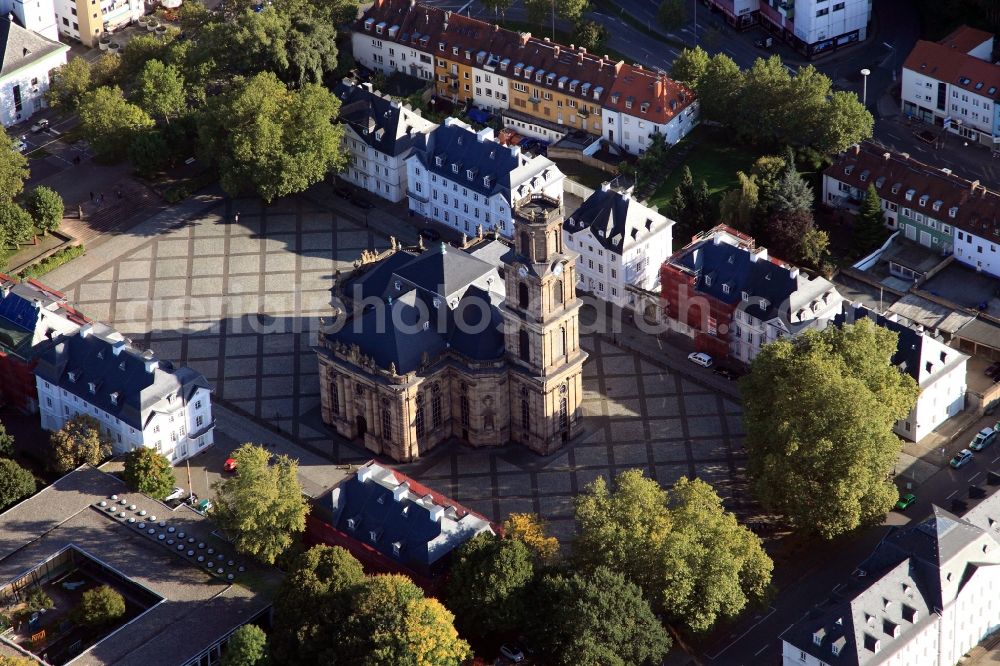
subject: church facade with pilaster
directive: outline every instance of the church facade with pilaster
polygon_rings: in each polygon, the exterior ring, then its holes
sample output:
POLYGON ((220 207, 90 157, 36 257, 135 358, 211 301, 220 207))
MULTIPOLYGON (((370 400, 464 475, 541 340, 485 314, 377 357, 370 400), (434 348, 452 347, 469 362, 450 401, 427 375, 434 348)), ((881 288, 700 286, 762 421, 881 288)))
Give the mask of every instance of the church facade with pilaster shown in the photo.
POLYGON ((562 248, 562 210, 559 200, 534 194, 516 205, 514 242, 480 232, 460 249, 443 244, 428 248, 404 249, 395 246, 379 255, 365 254, 351 276, 337 276, 333 290, 334 316, 323 322, 316 351, 319 358, 322 417, 328 426, 372 452, 399 461, 412 461, 453 437, 473 447, 501 446, 515 441, 542 455, 553 453, 581 432, 582 366, 588 355, 579 346, 579 303, 575 295, 576 255, 562 248))

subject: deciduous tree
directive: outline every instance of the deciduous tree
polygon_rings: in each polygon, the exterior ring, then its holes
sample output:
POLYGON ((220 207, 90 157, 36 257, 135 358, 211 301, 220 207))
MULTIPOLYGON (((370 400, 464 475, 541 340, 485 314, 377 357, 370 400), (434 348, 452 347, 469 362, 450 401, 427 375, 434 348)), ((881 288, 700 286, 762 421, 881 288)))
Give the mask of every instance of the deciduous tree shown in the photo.
POLYGON ((580 20, 589 7, 589 0, 556 0, 556 10, 558 17, 574 24, 580 20))
POLYGON ((82 57, 74 57, 65 64, 58 67, 51 72, 49 86, 45 94, 46 101, 53 108, 69 111, 75 111, 84 94, 90 90, 92 84, 91 75, 91 67, 88 61, 82 57))
POLYGON ((513 3, 513 0, 483 0, 482 5, 487 10, 493 10, 495 16, 505 17, 506 11, 510 8, 513 3))
POLYGON ((756 230, 756 223, 759 212, 759 195, 760 189, 757 184, 755 176, 737 171, 738 186, 725 194, 720 202, 720 217, 723 222, 745 233, 753 235, 756 230))
POLYGON ((341 146, 343 127, 332 122, 339 112, 339 100, 322 86, 307 84, 299 91, 289 91, 272 73, 264 73, 236 83, 226 94, 211 99, 200 133, 204 156, 218 165, 223 186, 231 195, 253 189, 267 201, 303 190, 322 179, 331 171, 340 171, 346 163, 346 156, 341 146))
POLYGON ((154 498, 162 500, 173 491, 175 480, 173 469, 168 459, 154 449, 145 447, 140 447, 131 451, 126 455, 123 474, 125 482, 134 490, 154 498))
POLYGON ((33 222, 30 214, 15 202, 0 200, 0 241, 8 248, 15 249, 21 244, 30 241, 33 235, 33 222))
POLYGON ((894 424, 911 410, 918 392, 915 381, 890 363, 897 346, 897 334, 864 320, 854 325, 828 328, 821 332, 809 331, 793 340, 785 338, 764 346, 741 383, 751 482, 755 495, 769 509, 781 514, 800 531, 831 538, 862 525, 880 521, 899 496, 889 476, 902 444, 892 431, 894 424))
POLYGON ((708 53, 699 46, 692 48, 684 48, 671 65, 671 77, 687 85, 697 89, 702 78, 706 73, 712 60, 708 53))
POLYGON ((605 45, 610 36, 610 31, 607 27, 600 23, 592 20, 578 21, 572 31, 573 43, 579 46, 583 47, 592 52, 596 52, 605 45))
POLYGON ((79 108, 81 130, 97 157, 105 161, 115 161, 124 157, 130 142, 137 133, 154 125, 154 121, 143 109, 126 101, 121 89, 117 87, 102 87, 88 93, 84 96, 79 108))
POLYGON ((745 86, 745 78, 743 73, 735 62, 723 53, 716 53, 708 64, 703 75, 698 79, 697 90, 701 105, 701 113, 706 119, 716 121, 733 127, 738 116, 738 104, 745 86))
POLYGON ((537 514, 529 513, 511 513, 503 524, 505 538, 521 541, 528 547, 541 562, 545 563, 553 561, 559 553, 559 544, 557 539, 546 534, 546 523, 537 514))
POLYGON ((28 193, 25 204, 28 212, 31 216, 36 227, 44 233, 57 231, 61 223, 64 212, 64 205, 62 197, 54 190, 45 186, 37 186, 28 193))
POLYGON ((75 622, 86 626, 95 627, 106 625, 124 616, 126 611, 125 601, 121 594, 106 584, 101 586, 84 591, 79 605, 73 610, 72 615, 75 622))
POLYGON ((580 532, 574 551, 582 566, 589 569, 604 566, 619 572, 641 588, 653 605, 661 609, 669 619, 695 632, 707 631, 719 618, 732 617, 749 604, 761 600, 769 585, 772 563, 763 550, 758 538, 738 523, 733 515, 725 510, 711 486, 699 480, 680 479, 669 493, 637 470, 629 470, 618 475, 614 492, 610 490, 602 477, 595 480, 577 500, 577 516, 580 532))
POLYGON ((553 575, 544 576, 535 595, 535 616, 527 629, 545 664, 556 666, 576 666, 582 664, 609 666, 635 666, 660 664, 672 644, 669 636, 655 616, 639 588, 620 574, 600 565, 589 574, 553 575))
POLYGON ((263 666, 269 663, 267 636, 259 626, 250 624, 239 627, 230 637, 221 662, 221 666, 263 666))
POLYGON ((551 24, 553 7, 553 0, 524 0, 524 5, 527 17, 527 21, 544 29, 551 24))
POLYGON ((358 587, 352 598, 351 613, 344 625, 349 634, 343 638, 348 650, 342 654, 350 660, 353 653, 355 660, 348 662, 374 666, 392 664, 396 666, 457 666, 472 655, 469 645, 459 637, 453 625, 454 616, 434 598, 425 598, 423 592, 409 578, 399 575, 378 575, 367 579, 358 587))
POLYGON ((112 444, 102 433, 100 423, 94 418, 86 414, 80 414, 66 421, 62 428, 52 433, 50 439, 53 451, 52 467, 59 473, 68 472, 85 463, 96 466, 111 454, 112 444))
POLYGON ((484 636, 509 633, 524 626, 529 603, 528 592, 534 577, 533 554, 523 542, 513 539, 502 539, 488 532, 482 532, 468 541, 456 552, 449 579, 446 601, 448 606, 459 618, 459 625, 464 635, 484 636))
POLYGON ((167 122, 184 112, 186 108, 185 81, 179 69, 173 65, 166 65, 160 60, 152 59, 146 62, 135 79, 132 97, 136 104, 154 118, 167 122))
POLYGON ((244 444, 231 454, 237 464, 237 473, 213 485, 216 495, 212 516, 226 532, 238 550, 267 563, 273 563, 276 557, 291 544, 296 535, 304 530, 307 505, 302 496, 302 490, 297 478, 297 461, 283 455, 273 457, 265 448, 251 444, 244 444))
POLYGON ((0 202, 11 201, 22 192, 24 183, 29 174, 27 158, 17 150, 15 141, 10 137, 4 134, 0 139, 0 202))
POLYGON ((33 473, 17 464, 14 460, 6 458, 0 458, 0 512, 36 491, 36 484, 33 473))
POLYGON ((281 584, 274 601, 274 630, 272 634, 272 651, 277 663, 297 664, 303 666, 320 666, 336 662, 337 643, 330 639, 340 631, 348 611, 353 589, 366 579, 360 563, 346 550, 339 547, 316 546, 297 557, 281 584))

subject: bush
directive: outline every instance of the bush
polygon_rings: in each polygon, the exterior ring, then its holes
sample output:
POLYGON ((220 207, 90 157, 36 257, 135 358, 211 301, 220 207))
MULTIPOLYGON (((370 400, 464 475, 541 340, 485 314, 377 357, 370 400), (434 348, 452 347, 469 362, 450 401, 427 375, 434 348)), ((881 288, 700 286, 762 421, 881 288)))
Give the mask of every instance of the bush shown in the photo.
POLYGON ((32 278, 36 278, 45 274, 79 256, 83 255, 86 251, 84 245, 75 245, 63 249, 36 263, 29 266, 18 273, 17 277, 22 280, 32 278))
POLYGON ((104 586, 84 591, 81 602, 73 611, 73 618, 76 623, 93 627, 104 625, 112 622, 124 616, 126 610, 125 601, 121 594, 105 584, 104 586))
POLYGON ((54 607, 54 603, 47 593, 40 587, 34 587, 28 594, 26 601, 28 609, 33 612, 45 609, 50 609, 54 607))

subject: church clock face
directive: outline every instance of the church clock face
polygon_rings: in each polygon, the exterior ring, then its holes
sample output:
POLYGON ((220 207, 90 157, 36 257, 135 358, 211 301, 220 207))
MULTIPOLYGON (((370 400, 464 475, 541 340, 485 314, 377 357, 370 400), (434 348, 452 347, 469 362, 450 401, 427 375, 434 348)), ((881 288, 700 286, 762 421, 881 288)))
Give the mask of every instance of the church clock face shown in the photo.
POLYGON ((561 275, 564 269, 563 268, 563 264, 560 262, 555 265, 553 269, 553 273, 557 276, 561 275))
POLYGON ((523 265, 521 265, 518 269, 518 275, 522 278, 526 277, 528 273, 527 267, 523 265))

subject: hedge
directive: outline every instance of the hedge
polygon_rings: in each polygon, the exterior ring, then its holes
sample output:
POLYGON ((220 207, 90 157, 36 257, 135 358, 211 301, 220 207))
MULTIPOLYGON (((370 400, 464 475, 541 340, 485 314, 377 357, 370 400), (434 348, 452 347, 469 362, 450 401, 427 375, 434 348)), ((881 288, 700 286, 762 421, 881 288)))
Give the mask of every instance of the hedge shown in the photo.
POLYGON ((18 273, 17 277, 21 279, 37 278, 53 270, 79 256, 85 254, 85 247, 82 245, 74 245, 58 251, 46 258, 38 262, 27 267, 18 273))

